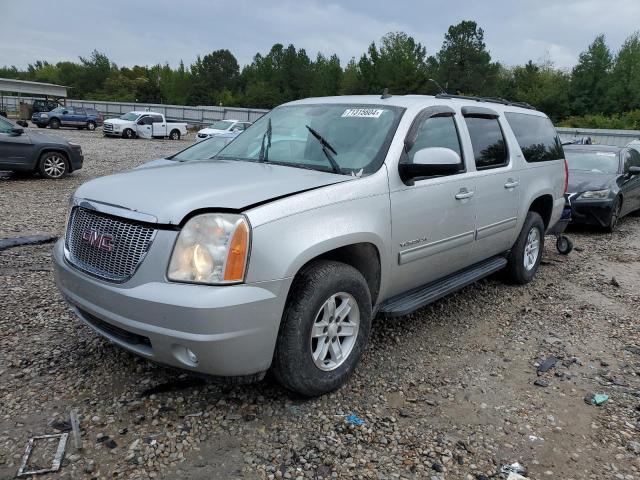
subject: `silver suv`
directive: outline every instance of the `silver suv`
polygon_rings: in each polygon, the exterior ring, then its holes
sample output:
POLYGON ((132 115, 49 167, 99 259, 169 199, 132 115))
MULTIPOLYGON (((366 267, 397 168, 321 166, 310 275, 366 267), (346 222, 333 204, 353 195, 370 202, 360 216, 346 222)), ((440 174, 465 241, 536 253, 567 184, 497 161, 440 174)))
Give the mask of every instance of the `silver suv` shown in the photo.
POLYGON ((148 359, 193 371, 242 380, 259 380, 269 368, 287 389, 310 397, 338 388, 353 372, 367 344, 373 316, 402 316, 500 269, 511 282, 523 284, 533 279, 541 260, 545 232, 555 224, 563 211, 567 174, 561 143, 548 117, 526 105, 488 99, 448 96, 381 96, 323 97, 292 102, 270 111, 212 158, 115 174, 87 182, 74 193, 66 235, 54 248, 57 285, 80 318, 90 327, 113 342, 148 359))

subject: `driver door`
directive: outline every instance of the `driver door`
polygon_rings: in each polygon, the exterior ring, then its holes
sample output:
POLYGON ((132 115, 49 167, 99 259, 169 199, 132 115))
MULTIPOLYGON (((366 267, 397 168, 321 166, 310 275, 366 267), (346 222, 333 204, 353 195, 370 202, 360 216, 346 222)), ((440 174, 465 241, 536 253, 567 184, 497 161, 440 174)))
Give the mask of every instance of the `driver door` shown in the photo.
POLYGON ((419 178, 407 185, 398 179, 398 185, 391 187, 392 233, 392 248, 395 265, 392 277, 393 295, 423 285, 468 266, 471 260, 470 253, 473 247, 477 208, 475 196, 476 184, 472 174, 468 173, 457 124, 456 113, 447 107, 430 107, 417 116, 409 132, 408 137, 414 132, 415 142, 402 161, 411 162, 416 151, 424 148, 439 147, 451 149, 461 157, 462 167, 457 173, 435 177, 419 178))
POLYGON ((139 138, 147 139, 151 139, 153 135, 153 118, 149 115, 144 115, 138 119, 136 127, 136 133, 139 138))

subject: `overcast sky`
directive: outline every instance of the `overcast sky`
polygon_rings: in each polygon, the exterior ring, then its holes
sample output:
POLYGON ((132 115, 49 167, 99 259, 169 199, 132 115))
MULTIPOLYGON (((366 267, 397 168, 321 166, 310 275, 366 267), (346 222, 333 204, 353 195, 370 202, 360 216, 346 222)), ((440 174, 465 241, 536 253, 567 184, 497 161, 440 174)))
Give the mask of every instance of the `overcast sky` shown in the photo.
POLYGON ((422 43, 430 55, 439 50, 448 27, 465 19, 476 20, 485 31, 485 40, 493 58, 509 65, 549 59, 561 67, 573 67, 580 52, 601 32, 615 51, 629 34, 640 27, 640 0, 348 0, 341 2, 326 0, 264 0, 260 1, 226 0, 80 1, 0 0, 0 64, 22 67, 38 59, 54 62, 88 56, 93 49, 99 49, 120 66, 145 65, 168 62, 174 67, 182 58, 188 66, 196 57, 217 49, 227 48, 237 57, 241 65, 249 63, 256 52, 266 53, 274 43, 290 44, 305 48, 311 57, 319 51, 328 54, 337 53, 344 64, 353 56, 359 57, 370 43, 390 31, 404 30, 422 43))

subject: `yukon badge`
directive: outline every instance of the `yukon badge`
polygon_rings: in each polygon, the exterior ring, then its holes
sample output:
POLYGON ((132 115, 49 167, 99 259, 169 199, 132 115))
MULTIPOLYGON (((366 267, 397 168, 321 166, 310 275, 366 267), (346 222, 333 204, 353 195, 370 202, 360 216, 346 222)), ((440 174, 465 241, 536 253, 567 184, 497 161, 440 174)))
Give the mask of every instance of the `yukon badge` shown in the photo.
POLYGON ((114 238, 112 235, 99 233, 94 230, 84 230, 82 233, 82 241, 90 245, 91 246, 103 251, 110 252, 114 249, 114 238))

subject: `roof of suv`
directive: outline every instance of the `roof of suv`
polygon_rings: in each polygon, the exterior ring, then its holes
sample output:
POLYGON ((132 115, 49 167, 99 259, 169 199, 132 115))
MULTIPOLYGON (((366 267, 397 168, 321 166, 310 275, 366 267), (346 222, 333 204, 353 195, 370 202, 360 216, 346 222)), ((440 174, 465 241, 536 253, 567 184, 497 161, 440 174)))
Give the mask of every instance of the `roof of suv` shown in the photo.
POLYGON ((351 95, 347 96, 319 97, 309 98, 290 102, 285 105, 319 104, 324 103, 343 104, 384 105, 395 106, 405 108, 415 107, 422 108, 435 105, 478 106, 489 108, 497 112, 515 112, 541 116, 547 116, 543 113, 531 108, 526 108, 518 106, 495 102, 481 97, 473 98, 461 98, 441 97, 426 95, 394 95, 384 99, 379 95, 351 95))

